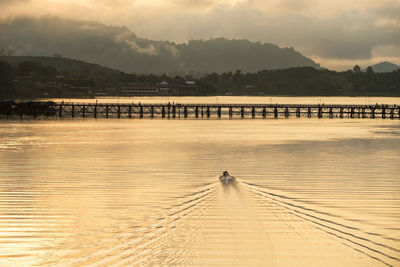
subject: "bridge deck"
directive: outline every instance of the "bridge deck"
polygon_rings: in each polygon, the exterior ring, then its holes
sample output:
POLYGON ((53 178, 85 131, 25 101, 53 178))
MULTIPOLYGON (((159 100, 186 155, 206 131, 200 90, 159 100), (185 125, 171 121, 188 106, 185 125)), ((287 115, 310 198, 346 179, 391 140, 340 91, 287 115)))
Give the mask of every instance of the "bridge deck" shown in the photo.
POLYGON ((124 117, 133 118, 138 117, 185 118, 253 118, 306 117, 310 118, 314 117, 323 118, 381 118, 400 119, 400 106, 396 105, 343 105, 335 104, 331 105, 295 104, 190 104, 169 103, 167 104, 159 103, 134 104, 126 103, 65 103, 43 102, 31 102, 29 103, 19 103, 15 104, 0 103, 0 114, 7 117, 16 116, 31 116, 84 117, 103 117, 107 118, 112 117, 124 117))

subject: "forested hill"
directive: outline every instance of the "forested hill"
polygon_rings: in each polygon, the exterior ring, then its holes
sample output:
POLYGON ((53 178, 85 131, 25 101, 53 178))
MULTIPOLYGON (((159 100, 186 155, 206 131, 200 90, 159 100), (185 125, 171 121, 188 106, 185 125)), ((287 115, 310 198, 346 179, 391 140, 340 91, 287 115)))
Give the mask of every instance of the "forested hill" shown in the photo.
POLYGON ((177 43, 166 41, 158 41, 150 40, 139 37, 126 27, 109 26, 96 22, 70 20, 52 17, 37 18, 18 18, 2 21, 0 25, 0 50, 7 51, 11 50, 17 55, 44 56, 52 56, 56 54, 69 58, 73 58, 129 72, 142 73, 186 73, 195 72, 200 73, 227 72, 239 69, 245 72, 254 72, 265 69, 278 69, 307 66, 319 68, 319 65, 292 48, 281 48, 276 45, 245 40, 230 40, 223 38, 219 38, 208 40, 192 40, 185 43, 177 43))
POLYGON ((168 91, 155 90, 141 95, 282 95, 305 96, 400 96, 400 70, 383 73, 377 73, 370 67, 364 72, 356 65, 353 70, 342 72, 331 71, 324 69, 317 69, 310 67, 302 67, 274 70, 264 70, 256 72, 243 72, 238 69, 234 72, 210 73, 197 78, 190 75, 180 76, 170 76, 163 74, 130 74, 93 64, 65 58, 53 57, 26 57, 4 56, 0 58, 0 99, 17 98, 56 97, 93 97, 97 95, 104 95, 113 96, 124 95, 123 87, 127 85, 142 88, 159 88, 161 84, 169 83, 168 91))
POLYGON ((38 56, 0 56, 0 60, 6 61, 13 66, 16 67, 22 62, 35 62, 45 66, 54 68, 58 73, 68 76, 91 78, 97 74, 99 75, 114 76, 119 75, 121 71, 114 69, 95 64, 73 59, 67 58, 58 57, 38 56))

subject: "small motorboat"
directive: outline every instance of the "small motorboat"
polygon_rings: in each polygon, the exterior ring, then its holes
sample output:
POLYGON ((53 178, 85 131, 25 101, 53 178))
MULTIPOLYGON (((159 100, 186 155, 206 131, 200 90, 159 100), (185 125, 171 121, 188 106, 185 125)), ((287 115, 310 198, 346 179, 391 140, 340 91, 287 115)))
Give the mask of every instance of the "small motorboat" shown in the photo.
POLYGON ((231 183, 235 183, 236 182, 236 178, 232 176, 227 172, 229 171, 224 171, 222 175, 219 178, 221 182, 227 184, 231 183))

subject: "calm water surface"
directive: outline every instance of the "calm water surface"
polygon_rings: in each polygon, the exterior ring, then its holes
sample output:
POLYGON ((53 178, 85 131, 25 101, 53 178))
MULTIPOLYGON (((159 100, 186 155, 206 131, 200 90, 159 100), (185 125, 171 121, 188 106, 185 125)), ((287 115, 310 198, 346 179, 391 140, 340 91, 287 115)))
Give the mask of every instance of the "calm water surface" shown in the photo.
POLYGON ((322 266, 400 266, 400 120, 345 119, 213 120, 111 119, 63 120, 0 120, 0 266, 322 266), (227 170, 239 180, 236 185, 224 186, 217 180, 222 170, 227 170))

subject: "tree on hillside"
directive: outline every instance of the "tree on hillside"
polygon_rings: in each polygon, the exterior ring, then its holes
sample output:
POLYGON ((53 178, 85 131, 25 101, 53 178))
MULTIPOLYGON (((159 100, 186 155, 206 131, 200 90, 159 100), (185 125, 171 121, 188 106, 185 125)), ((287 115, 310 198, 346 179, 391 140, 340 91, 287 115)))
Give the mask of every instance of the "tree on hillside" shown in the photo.
POLYGON ((359 65, 355 65, 353 68, 353 72, 356 73, 361 73, 361 67, 359 65))
POLYGON ((53 57, 58 58, 62 58, 63 57, 62 54, 58 53, 54 53, 53 56, 53 57))
POLYGON ((13 56, 15 53, 16 52, 10 49, 0 49, 0 56, 13 56))
POLYGON ((0 98, 3 99, 14 97, 14 88, 13 83, 14 73, 13 69, 11 65, 5 61, 0 61, 0 98))
POLYGON ((33 61, 23 61, 19 63, 17 67, 17 74, 20 75, 26 75, 31 74, 37 72, 37 70, 41 68, 41 64, 37 62, 33 61))

